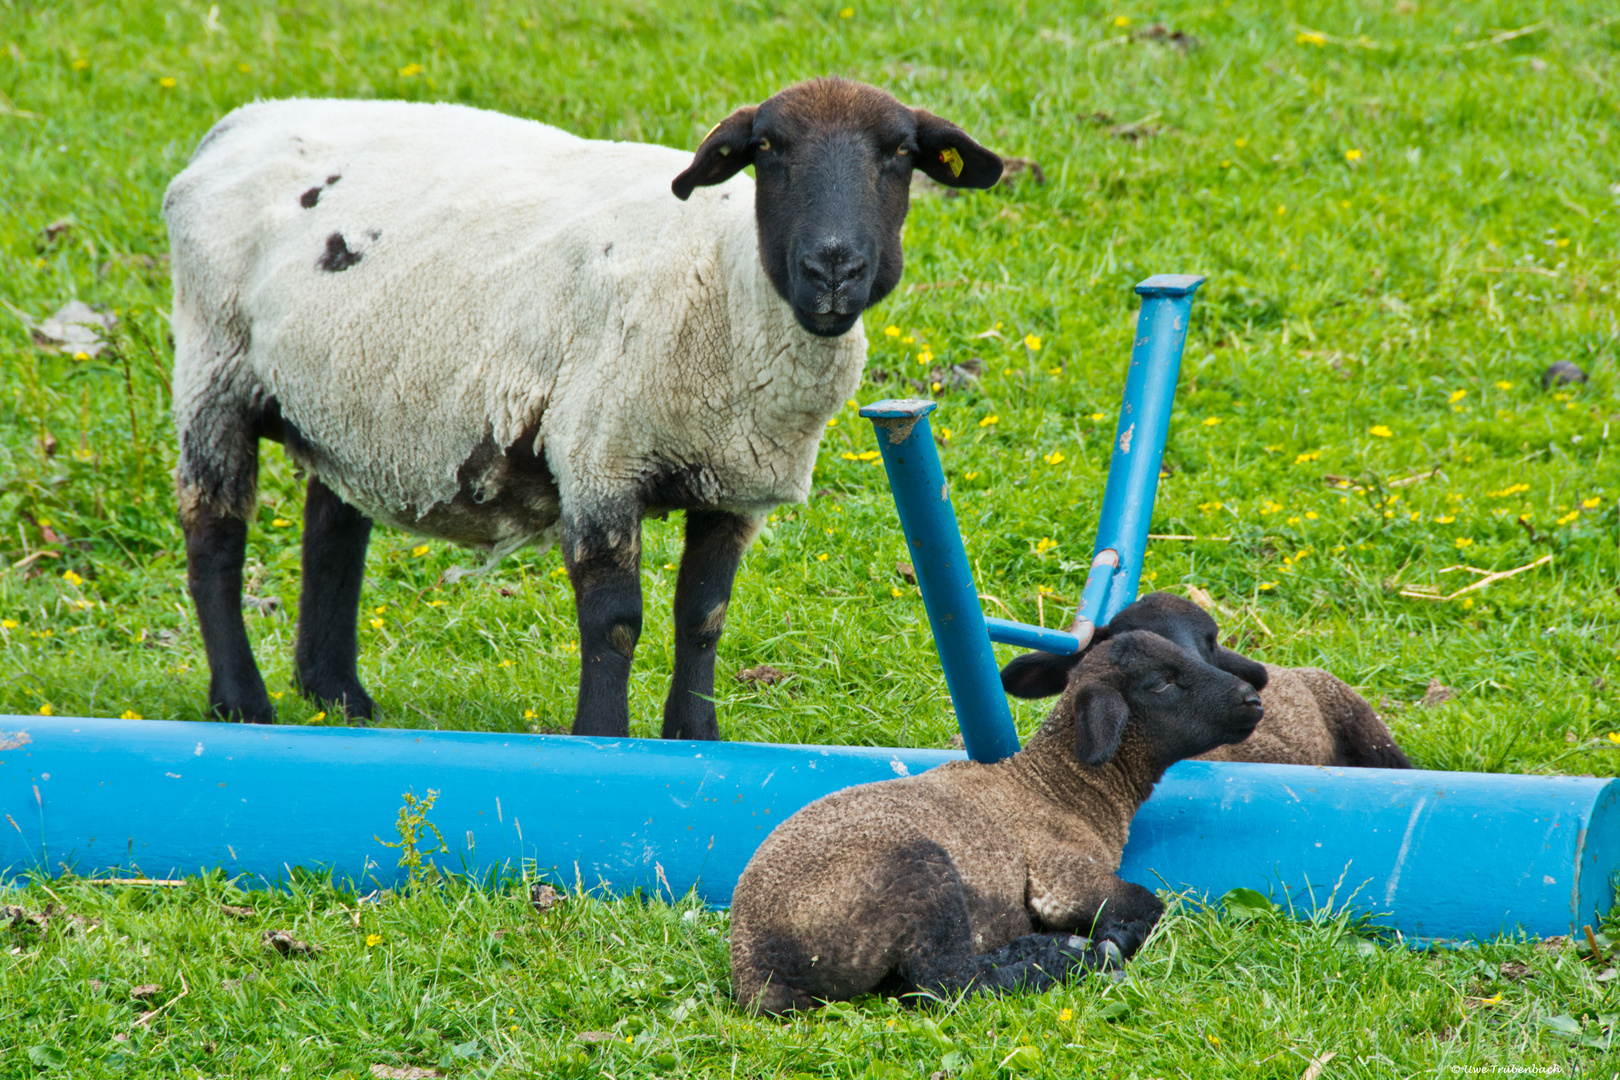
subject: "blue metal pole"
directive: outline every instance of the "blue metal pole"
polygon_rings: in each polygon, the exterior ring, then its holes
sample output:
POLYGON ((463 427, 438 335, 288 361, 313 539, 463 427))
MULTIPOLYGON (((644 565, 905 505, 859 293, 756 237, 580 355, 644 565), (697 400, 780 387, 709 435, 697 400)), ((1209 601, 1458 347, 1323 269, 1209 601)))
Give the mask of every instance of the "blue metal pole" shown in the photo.
POLYGON ((1104 625, 1136 597, 1184 344, 1193 294, 1206 278, 1194 275, 1153 275, 1135 287, 1144 300, 1126 379, 1123 403, 1115 435, 1092 564, 1072 631, 1083 643, 1088 642, 1096 627, 1104 625))
POLYGON ((994 762, 1017 752, 1019 745, 970 568, 927 417, 936 407, 934 402, 918 400, 883 400, 863 407, 859 414, 873 421, 877 439, 968 756, 975 761, 994 762))
MULTIPOLYGON (((0 882, 14 875, 117 870, 167 878, 218 867, 252 887, 286 879, 292 866, 329 870, 364 890, 401 881, 396 855, 373 838, 392 839, 403 792, 441 792, 430 816, 452 848, 438 864, 476 874, 528 871, 625 895, 639 888, 726 904, 745 864, 770 830, 807 803, 849 785, 916 774, 963 755, 938 750, 772 745, 388 729, 310 728, 0 715, 0 882)), ((1620 781, 1611 779, 1301 767, 1186 761, 1171 767, 1132 823, 1120 873, 1149 888, 1184 887, 1217 897, 1229 888, 1283 885, 1296 900, 1321 905, 1342 877, 1335 901, 1418 938, 1480 938, 1519 928, 1541 936, 1577 932, 1615 904, 1614 874, 1620 867, 1620 781)))

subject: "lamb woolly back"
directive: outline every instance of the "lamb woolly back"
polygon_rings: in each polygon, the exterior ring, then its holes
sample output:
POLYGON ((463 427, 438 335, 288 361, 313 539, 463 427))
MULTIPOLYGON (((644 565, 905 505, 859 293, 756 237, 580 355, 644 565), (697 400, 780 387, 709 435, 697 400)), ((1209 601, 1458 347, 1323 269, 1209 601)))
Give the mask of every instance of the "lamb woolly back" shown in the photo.
POLYGON ((731 952, 734 994, 748 1008, 777 1014, 879 989, 936 995, 1048 988, 1074 971, 1118 966, 1138 949, 1164 909, 1152 892, 1116 877, 1131 819, 1166 768, 1176 760, 1246 736, 1260 719, 1261 705, 1252 687, 1155 634, 1135 632, 1117 635, 1088 654, 1040 730, 1017 755, 993 765, 955 761, 918 776, 845 789, 802 808, 767 837, 740 878, 732 900, 731 952))
MULTIPOLYGON (((1096 642, 1129 630, 1148 629, 1199 653, 1208 662, 1236 675, 1260 690, 1266 716, 1250 739, 1200 756, 1208 760, 1382 768, 1412 768, 1410 762, 1396 744, 1387 726, 1350 686, 1320 668, 1283 668, 1254 661, 1219 644, 1216 621, 1194 602, 1167 592, 1153 592, 1122 609, 1094 638, 1096 642)), ((1078 662, 1084 651, 1077 657, 1035 651, 1013 659, 1001 672, 1006 692, 1021 697, 1042 697, 1058 693, 1067 674, 1078 662)))
POLYGON ((724 118, 691 155, 663 147, 587 140, 535 123, 454 105, 304 100, 259 103, 233 111, 210 132, 164 198, 173 249, 177 482, 191 588, 211 668, 210 705, 222 717, 268 722, 274 715, 241 620, 240 597, 247 523, 254 513, 258 439, 275 439, 308 474, 295 682, 304 694, 364 720, 374 707, 357 674, 356 621, 371 521, 489 550, 494 558, 523 544, 560 538, 579 613, 581 669, 575 733, 622 736, 628 732, 628 675, 643 621, 639 570, 642 517, 683 509, 687 544, 675 585, 675 668, 664 716, 664 735, 714 739, 713 662, 736 569, 766 510, 805 498, 825 422, 855 390, 866 351, 860 314, 898 284, 909 180, 917 168, 950 187, 990 187, 1002 163, 951 123, 862 84, 824 78, 795 86, 724 118))

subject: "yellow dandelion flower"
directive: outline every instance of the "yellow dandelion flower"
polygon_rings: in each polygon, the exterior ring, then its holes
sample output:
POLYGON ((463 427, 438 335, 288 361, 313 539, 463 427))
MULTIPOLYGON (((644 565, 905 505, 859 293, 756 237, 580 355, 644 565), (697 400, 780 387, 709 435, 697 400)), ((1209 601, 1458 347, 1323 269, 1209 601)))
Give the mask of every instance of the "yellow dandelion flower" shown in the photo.
POLYGON ((1031 334, 1024 337, 1023 344, 1031 351, 1039 351, 1042 347, 1042 339, 1038 336, 1031 334))
POLYGON ((1557 519, 1557 525, 1562 526, 1566 525, 1576 520, 1579 516, 1579 510, 1574 510, 1557 519))
POLYGON ((1616 744, 1620 744, 1620 732, 1612 732, 1607 734, 1607 739, 1616 744))
POLYGON ((1603 500, 1600 496, 1594 496, 1582 501, 1581 505, 1588 509, 1594 509, 1601 505, 1603 500))
POLYGON ((1101 412, 1090 414, 1090 419, 1095 422, 1100 422, 1106 420, 1108 416, 1108 414, 1101 412))
POLYGON ((833 428, 837 426, 839 418, 833 417, 826 422, 826 427, 833 428))
POLYGON ((246 74, 252 72, 252 66, 245 62, 237 64, 237 70, 241 73, 246 74))
POLYGON ((1287 206, 1279 204, 1276 208, 1276 213, 1278 217, 1286 215, 1287 211, 1287 206))
POLYGON ((1246 147, 1249 140, 1244 137, 1239 137, 1234 140, 1234 146, 1240 149, 1246 147))
POLYGON ((1313 511, 1307 511, 1304 515, 1307 520, 1317 520, 1319 516, 1317 512, 1313 511))
POLYGON ((1379 424, 1369 428, 1369 433, 1375 437, 1386 438, 1391 438, 1393 434, 1392 430, 1386 425, 1379 424))
POLYGON ((1202 421, 1202 425, 1208 427, 1218 426, 1221 422, 1220 418, 1211 416, 1212 417, 1207 417, 1202 421))
POLYGON ((0 619, 0 626, 7 630, 17 628, 19 624, 15 620, 9 619, 0 619))
POLYGON ((1295 525, 1300 524, 1302 519, 1298 515, 1294 516, 1289 516, 1284 523, 1291 525, 1295 525))
POLYGON ((1445 524, 1449 524, 1455 521, 1455 515, 1439 515, 1434 519, 1436 523, 1445 524))
POLYGON ((1465 389, 1458 389, 1450 394, 1449 401, 1452 404, 1456 404, 1465 398, 1469 392, 1465 389))
POLYGON ((817 561, 826 562, 830 557, 828 553, 823 552, 816 555, 817 561))
POLYGON ((858 455, 852 452, 845 452, 840 455, 843 460, 855 461, 858 460, 858 455))
POLYGON ((1464 610, 1471 610, 1475 604, 1475 600, 1471 597, 1466 597, 1462 599, 1461 603, 1464 610))
POLYGON ((970 471, 964 474, 964 480, 969 481, 976 479, 979 475, 978 471, 970 471))
POLYGON ((950 427, 941 428, 940 435, 944 440, 949 441, 953 436, 953 431, 950 427))
POLYGON ((510 659, 502 659, 500 666, 505 667, 511 667, 513 663, 510 659))
POLYGON ((537 713, 531 708, 526 708, 522 715, 524 720, 529 720, 537 718, 537 713))
POLYGON ((374 617, 368 621, 370 625, 374 630, 378 630, 382 629, 385 623, 384 619, 374 617))
POLYGON ((311 717, 309 723, 316 723, 324 720, 327 715, 325 711, 319 711, 311 717))
POLYGON ((71 569, 69 569, 62 574, 62 578, 70 585, 76 587, 80 586, 83 582, 83 578, 71 569))
POLYGON ((423 544, 412 548, 412 555, 416 557, 422 557, 427 555, 430 549, 429 545, 423 544))
POLYGON ((174 88, 177 84, 177 79, 166 76, 159 79, 159 85, 165 89, 174 88))
POLYGON ((942 389, 942 383, 938 381, 931 382, 931 391, 937 393, 942 389))
POLYGON ((1269 515, 1274 514, 1282 510, 1282 506, 1269 499, 1262 504, 1260 512, 1264 515, 1269 515))
POLYGON ((1132 19, 1128 16, 1122 14, 1114 17, 1113 24, 1116 27, 1123 28, 1130 25, 1132 19))
POLYGON ((401 77, 410 78, 422 73, 425 70, 421 64, 413 62, 401 67, 398 72, 401 77))
POLYGON ((853 409, 858 409, 859 405, 857 400, 852 398, 846 401, 846 407, 853 409))
POLYGON ((918 360, 919 364, 925 364, 929 363, 934 359, 934 355, 928 349, 922 349, 918 355, 918 360))
POLYGON ((915 340, 914 336, 910 335, 906 335, 900 339, 900 344, 913 344, 915 340))
POLYGON ((73 61, 72 66, 74 70, 79 70, 81 71, 87 69, 90 65, 88 60, 83 58, 78 58, 73 61))
POLYGON ((1504 498, 1530 490, 1530 486, 1526 483, 1517 483, 1495 492, 1488 493, 1489 497, 1498 498, 1504 498))
POLYGON ((1474 543, 1474 539, 1467 537, 1458 537, 1455 541, 1455 546, 1460 549, 1471 547, 1474 543))
POLYGON ((1257 589, 1260 591, 1269 591, 1275 588, 1278 582, 1274 581, 1270 581, 1268 582, 1262 582, 1257 584, 1257 589))
POLYGON ((1210 512, 1221 508, 1223 504, 1219 501, 1208 501, 1197 505, 1201 511, 1210 512))
POLYGON ((1339 204, 1340 208, 1345 209, 1349 209, 1352 203, 1348 200, 1340 200, 1339 204))
POLYGON ((1363 152, 1359 149, 1353 148, 1345 151, 1345 158, 1347 162, 1352 163, 1360 162, 1364 157, 1363 152))
POLYGON ((1057 465, 1066 460, 1066 456, 1061 451, 1056 449, 1049 454, 1044 456, 1044 460, 1051 465, 1057 465))
POLYGON ((853 17, 854 13, 854 9, 851 7, 845 7, 838 12, 841 19, 849 19, 853 17))
POLYGON ((901 333, 900 329, 896 326, 890 325, 884 329, 884 333, 887 337, 894 338, 898 338, 901 333))
POLYGON ((1556 241, 1556 246, 1560 248, 1566 247, 1570 244, 1570 240, 1567 238, 1561 238, 1556 241))
POLYGON ((387 609, 387 604, 379 605, 374 608, 374 614, 383 614, 387 609))
POLYGON ((1073 1016, 1072 1010, 1068 1008, 1064 1008, 1059 1015, 1060 1022, 1067 1022, 1071 1020, 1073 1016))
POLYGON ((1515 384, 1508 381, 1497 381, 1494 385, 1500 390, 1514 390, 1515 384))
MULTIPOLYGON (((437 608, 443 606, 444 602, 443 600, 432 600, 426 602, 426 606, 437 608)), ((564 573, 566 573, 566 569, 564 569, 564 573)))
POLYGON ((999 423, 999 415, 992 414, 982 418, 979 422, 979 427, 983 428, 995 425, 999 423))
POLYGON ((902 592, 898 586, 891 586, 891 597, 898 598, 903 595, 902 592))
POLYGON ((289 520, 281 518, 275 518, 271 523, 273 527, 280 528, 290 527, 291 523, 289 520))
POLYGON ((382 943, 384 939, 382 935, 374 933, 366 935, 365 943, 368 948, 374 947, 382 943))
POLYGON ((1313 32, 1301 31, 1296 36, 1296 44, 1308 44, 1317 47, 1323 47, 1326 43, 1326 38, 1321 34, 1313 32))
POLYGON ((126 710, 121 714, 120 719, 125 720, 142 720, 143 716, 139 713, 133 710, 126 710))
POLYGON ((48 703, 43 703, 38 710, 38 715, 43 716, 51 716, 54 712, 53 706, 48 703))
POLYGON ((1210 1044, 1218 1048, 1222 1045, 1221 1041, 1218 1036, 1211 1034, 1206 1034, 1206 1038, 1210 1044))
POLYGON ((868 462, 876 460, 881 456, 879 451, 873 450, 871 451, 866 451, 856 455, 856 460, 864 462, 868 462))
POLYGON ((1295 462, 1296 465, 1318 461, 1321 455, 1321 450, 1307 452, 1302 452, 1296 455, 1295 462))

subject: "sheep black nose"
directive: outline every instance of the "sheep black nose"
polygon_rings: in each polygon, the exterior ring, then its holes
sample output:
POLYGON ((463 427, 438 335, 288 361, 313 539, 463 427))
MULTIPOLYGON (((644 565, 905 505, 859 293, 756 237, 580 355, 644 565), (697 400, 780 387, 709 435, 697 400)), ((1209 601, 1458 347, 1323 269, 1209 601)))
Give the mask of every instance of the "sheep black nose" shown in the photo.
POLYGON ((804 256, 801 260, 801 266, 808 277, 820 287, 829 291, 837 289, 862 275, 868 264, 864 256, 841 250, 835 250, 804 256))
POLYGON ((1242 703, 1246 706, 1253 709, 1258 709, 1262 708, 1262 702, 1260 697, 1255 693, 1251 691, 1242 699, 1242 703))

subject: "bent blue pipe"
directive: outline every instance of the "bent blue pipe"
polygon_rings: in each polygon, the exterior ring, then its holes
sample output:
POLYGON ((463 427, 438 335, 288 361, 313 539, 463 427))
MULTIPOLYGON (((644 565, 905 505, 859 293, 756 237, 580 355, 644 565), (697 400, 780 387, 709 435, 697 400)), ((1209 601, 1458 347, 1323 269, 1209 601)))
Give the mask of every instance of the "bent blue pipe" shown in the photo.
POLYGON ((872 420, 912 562, 968 756, 974 761, 993 762, 1016 753, 1019 745, 980 604, 927 417, 936 407, 934 402, 917 400, 883 400, 863 407, 859 414, 872 420))
POLYGON ((1155 275, 1139 283, 1134 290, 1144 298, 1127 375, 1098 526, 1093 562, 1072 632, 1086 641, 1095 627, 1106 625, 1117 612, 1136 598, 1194 293, 1205 279, 1195 275, 1155 275))
MULTIPOLYGON (((263 727, 228 724, 0 716, 0 876, 118 871, 164 878, 220 868, 251 886, 286 880, 293 866, 330 869, 336 880, 364 890, 401 883, 396 853, 375 839, 392 839, 402 792, 440 792, 430 817, 453 847, 439 865, 480 875, 526 870, 571 884, 680 897, 694 889, 707 903, 724 906, 754 849, 776 824, 810 801, 849 785, 915 774, 963 755, 943 750, 799 746, 378 729, 263 727)), ((1620 780, 1272 766, 1188 761, 1174 766, 1134 819, 1121 876, 1150 888, 1189 888, 1212 897, 1244 885, 1308 907, 1333 899, 1415 938, 1468 939, 1521 930, 1541 936, 1577 931, 1615 903, 1613 876, 1620 865, 1620 780)))

